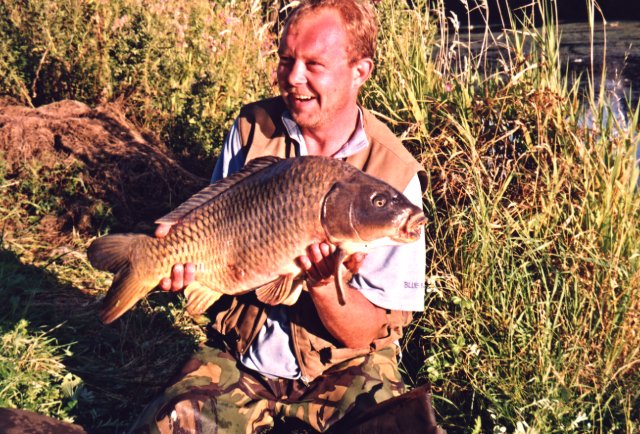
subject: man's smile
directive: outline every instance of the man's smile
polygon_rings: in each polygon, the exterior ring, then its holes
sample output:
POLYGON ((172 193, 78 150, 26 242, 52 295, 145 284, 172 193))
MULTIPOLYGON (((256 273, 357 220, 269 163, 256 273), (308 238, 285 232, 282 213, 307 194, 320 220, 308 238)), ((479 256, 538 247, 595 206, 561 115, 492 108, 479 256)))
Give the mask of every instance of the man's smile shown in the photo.
POLYGON ((298 101, 308 101, 314 98, 313 96, 305 95, 292 95, 294 99, 295 99, 298 101))
POLYGON ((298 93, 290 92, 285 95, 287 101, 287 105, 292 113, 296 113, 300 114, 304 112, 308 112, 310 110, 314 110, 313 106, 317 105, 318 98, 314 95, 307 93, 298 93))
POLYGON ((312 100, 316 99, 316 96, 308 93, 287 92, 289 93, 285 96, 287 96, 291 104, 303 104, 312 100))

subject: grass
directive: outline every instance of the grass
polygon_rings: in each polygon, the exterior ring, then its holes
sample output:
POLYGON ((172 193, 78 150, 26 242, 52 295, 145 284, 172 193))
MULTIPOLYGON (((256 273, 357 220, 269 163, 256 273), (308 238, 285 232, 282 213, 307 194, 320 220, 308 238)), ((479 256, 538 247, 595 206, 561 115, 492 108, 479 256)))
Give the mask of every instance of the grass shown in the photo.
POLYGON ((57 346, 55 339, 42 332, 30 333, 28 329, 29 323, 25 320, 21 320, 13 326, 12 330, 2 330, 2 353, 0 357, 0 365, 2 372, 0 387, 2 398, 0 405, 5 408, 20 408, 52 415, 62 420, 71 421, 70 413, 77 402, 76 393, 81 382, 80 378, 67 371, 64 364, 64 357, 69 355, 69 346, 57 346), (56 387, 52 388, 53 383, 56 387))
MULTIPOLYGON (((43 172, 38 162, 26 162, 17 170, 21 175, 17 184, 10 177, 10 171, 3 175, 0 186, 5 192, 0 208, 2 215, 0 225, 3 229, 0 250, 0 329, 2 333, 2 349, 0 353, 0 405, 32 410, 64 420, 79 423, 92 433, 124 432, 143 406, 153 398, 194 350, 203 337, 202 331, 188 319, 179 297, 159 293, 144 303, 144 308, 115 326, 103 326, 97 317, 101 296, 110 284, 110 276, 92 269, 87 261, 86 252, 89 236, 73 232, 65 236, 50 237, 52 221, 46 214, 58 211, 55 198, 61 196, 79 178, 76 169, 55 167, 43 172), (35 186, 38 176, 41 182, 35 186)), ((84 195, 81 189, 73 194, 84 195)))
MULTIPOLYGON (((635 433, 640 429, 640 280, 638 168, 636 160, 639 108, 629 105, 626 123, 614 116, 604 84, 591 68, 582 78, 568 76, 559 52, 560 33, 552 2, 538 0, 518 11, 499 10, 501 29, 466 30, 467 17, 445 15, 442 4, 414 1, 413 9, 385 0, 378 3, 382 23, 375 76, 364 91, 363 100, 392 126, 428 171, 430 186, 423 200, 429 213, 426 309, 406 332, 403 364, 409 384, 433 383, 440 422, 451 432, 583 433, 588 432, 635 433)), ((29 3, 1 0, 0 5, 0 91, 26 104, 37 105, 67 97, 95 104, 105 100, 121 100, 137 124, 153 130, 196 170, 205 172, 240 104, 273 93, 275 2, 180 2, 173 8, 131 0, 86 3, 63 0, 29 3)), ((61 419, 75 420, 93 432, 121 432, 183 362, 204 335, 184 314, 179 297, 157 295, 113 326, 102 327, 96 319, 97 300, 109 284, 108 276, 91 270, 83 253, 90 235, 71 232, 64 246, 52 245, 43 234, 47 214, 58 212, 56 196, 84 193, 73 168, 41 173, 36 163, 26 162, 19 174, 8 165, 0 165, 2 247, 0 269, 0 316, 3 345, 0 355, 0 404, 36 410, 61 419)), ((597 5, 588 0, 591 32, 601 31, 597 5)), ((468 3, 469 15, 490 13, 482 4, 468 3)))
POLYGON ((441 388, 443 400, 440 408, 449 428, 482 432, 635 432, 638 428, 639 395, 632 386, 638 382, 637 322, 638 294, 638 225, 637 166, 635 162, 637 111, 631 110, 629 126, 617 125, 598 86, 581 93, 563 73, 559 58, 558 33, 553 13, 538 1, 528 15, 505 14, 505 31, 498 35, 488 33, 464 40, 455 24, 447 27, 441 14, 438 27, 428 23, 435 15, 411 9, 396 13, 411 16, 384 36, 381 50, 392 67, 378 72, 383 78, 372 87, 370 102, 384 112, 392 108, 411 143, 417 147, 432 178, 425 202, 436 220, 430 229, 427 310, 415 324, 406 348, 408 369, 421 381, 429 380, 441 388), (487 41, 502 41, 496 60, 483 50, 487 41), (593 115, 590 129, 579 120, 593 115), (451 28, 454 34, 438 33, 433 29, 451 28), (425 59, 431 68, 416 65, 425 59), (429 53, 424 46, 437 48, 429 53))

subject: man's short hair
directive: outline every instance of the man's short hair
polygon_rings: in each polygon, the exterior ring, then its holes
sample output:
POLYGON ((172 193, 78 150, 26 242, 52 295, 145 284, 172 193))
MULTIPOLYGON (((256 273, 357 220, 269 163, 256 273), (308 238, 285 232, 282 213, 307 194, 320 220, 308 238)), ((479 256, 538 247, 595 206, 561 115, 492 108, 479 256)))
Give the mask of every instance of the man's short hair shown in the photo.
POLYGON ((351 62, 365 58, 374 58, 376 48, 378 28, 376 13, 374 8, 370 0, 302 0, 286 19, 286 27, 293 26, 304 17, 321 9, 333 9, 338 11, 343 21, 345 31, 351 42, 349 52, 351 62))

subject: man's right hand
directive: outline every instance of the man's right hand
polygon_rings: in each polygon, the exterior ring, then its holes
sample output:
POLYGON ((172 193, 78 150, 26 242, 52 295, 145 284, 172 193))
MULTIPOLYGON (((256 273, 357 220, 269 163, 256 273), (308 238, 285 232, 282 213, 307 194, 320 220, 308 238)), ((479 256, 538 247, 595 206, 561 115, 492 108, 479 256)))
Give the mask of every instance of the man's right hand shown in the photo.
MULTIPOLYGON (((160 288, 165 291, 179 291, 183 289, 195 280, 195 264, 191 263, 186 263, 184 264, 175 264, 172 269, 170 277, 162 278, 159 284, 160 288)), ((162 238, 168 234, 171 228, 172 224, 159 224, 155 231, 155 236, 158 238, 162 238)))

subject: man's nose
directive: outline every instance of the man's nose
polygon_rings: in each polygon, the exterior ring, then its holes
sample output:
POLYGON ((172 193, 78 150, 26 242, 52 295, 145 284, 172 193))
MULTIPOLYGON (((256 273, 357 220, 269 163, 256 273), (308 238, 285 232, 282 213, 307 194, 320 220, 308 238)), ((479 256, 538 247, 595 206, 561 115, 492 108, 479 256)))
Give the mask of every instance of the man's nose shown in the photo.
POLYGON ((293 62, 293 63, 289 71, 287 79, 290 85, 295 86, 306 83, 306 68, 304 62, 300 61, 301 60, 297 60, 293 62))

